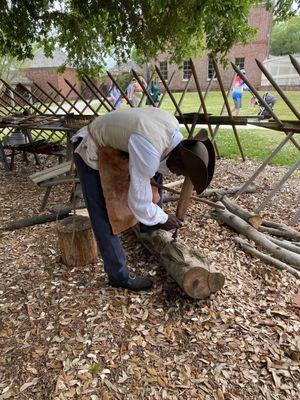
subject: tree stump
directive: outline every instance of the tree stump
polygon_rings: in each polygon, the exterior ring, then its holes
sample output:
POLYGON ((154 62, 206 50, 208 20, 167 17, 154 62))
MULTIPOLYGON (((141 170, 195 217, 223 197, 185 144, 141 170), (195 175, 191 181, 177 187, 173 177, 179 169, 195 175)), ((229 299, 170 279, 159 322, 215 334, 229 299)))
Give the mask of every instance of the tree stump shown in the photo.
POLYGON ((61 253, 62 261, 65 265, 72 267, 84 266, 84 265, 96 263, 99 253, 96 241, 91 227, 89 217, 74 215, 66 218, 60 221, 58 225, 58 242, 61 253))

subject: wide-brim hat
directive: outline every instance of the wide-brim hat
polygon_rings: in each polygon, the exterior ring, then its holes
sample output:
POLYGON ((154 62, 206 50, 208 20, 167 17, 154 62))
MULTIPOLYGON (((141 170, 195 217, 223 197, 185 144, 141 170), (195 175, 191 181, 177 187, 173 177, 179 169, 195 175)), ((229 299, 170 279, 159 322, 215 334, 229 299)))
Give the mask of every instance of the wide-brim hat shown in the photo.
POLYGON ((209 139, 207 138, 202 140, 200 139, 189 139, 183 140, 180 144, 180 151, 184 169, 184 174, 190 178, 198 195, 206 189, 210 183, 212 179, 214 173, 215 163, 215 153, 213 145, 209 139))

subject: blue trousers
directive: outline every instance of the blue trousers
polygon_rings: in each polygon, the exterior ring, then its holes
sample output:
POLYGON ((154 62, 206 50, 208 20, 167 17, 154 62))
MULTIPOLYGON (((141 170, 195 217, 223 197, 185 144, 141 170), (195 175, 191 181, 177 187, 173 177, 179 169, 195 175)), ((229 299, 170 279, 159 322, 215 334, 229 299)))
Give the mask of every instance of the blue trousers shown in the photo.
POLYGON ((100 178, 99 171, 93 169, 86 165, 85 163, 79 155, 75 153, 74 156, 74 160, 82 188, 83 194, 96 240, 104 263, 104 268, 110 280, 117 282, 127 281, 129 272, 127 266, 125 254, 119 238, 118 236, 113 234, 111 228, 108 216, 100 178))
MULTIPOLYGON (((111 228, 108 216, 100 178, 99 171, 90 168, 82 159, 78 154, 74 153, 74 160, 82 188, 83 194, 93 230, 102 257, 105 271, 108 274, 109 280, 117 282, 127 281, 129 272, 127 266, 125 254, 118 235, 113 234, 111 228)), ((140 224, 141 231, 146 232, 158 229, 159 226, 148 226, 140 224)), ((162 183, 162 175, 158 174, 153 178, 162 183)))

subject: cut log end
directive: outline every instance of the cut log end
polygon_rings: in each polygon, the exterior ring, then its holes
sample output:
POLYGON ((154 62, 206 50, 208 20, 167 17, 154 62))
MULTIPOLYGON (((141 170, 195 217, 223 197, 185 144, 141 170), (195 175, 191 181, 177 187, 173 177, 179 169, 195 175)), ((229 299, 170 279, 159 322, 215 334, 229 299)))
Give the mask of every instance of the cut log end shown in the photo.
POLYGON ((211 273, 206 269, 199 267, 194 267, 184 274, 182 285, 183 289, 191 298, 198 299, 204 299, 210 296, 210 294, 214 293, 222 289, 224 285, 225 281, 225 277, 220 273, 215 272, 211 273))
POLYGON ((262 222, 262 218, 261 216, 257 214, 258 215, 254 215, 250 217, 249 217, 248 221, 250 224, 251 225, 256 229, 257 229, 261 226, 262 222))

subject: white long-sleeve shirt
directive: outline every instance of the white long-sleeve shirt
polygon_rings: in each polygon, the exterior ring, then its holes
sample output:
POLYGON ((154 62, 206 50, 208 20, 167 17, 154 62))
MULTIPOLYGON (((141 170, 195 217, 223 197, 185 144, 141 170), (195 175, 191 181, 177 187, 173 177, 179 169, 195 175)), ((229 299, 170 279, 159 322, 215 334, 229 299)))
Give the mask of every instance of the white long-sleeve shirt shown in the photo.
MULTIPOLYGON (((182 134, 178 131, 175 131, 170 146, 167 150, 166 154, 161 155, 155 147, 145 138, 138 134, 132 134, 128 144, 129 161, 130 185, 128 195, 128 204, 136 219, 146 225, 155 225, 159 223, 165 223, 169 216, 157 205, 152 202, 152 190, 150 180, 156 172, 160 172, 164 175, 171 174, 166 165, 166 157, 170 151, 178 145, 183 138, 182 134)), ((76 141, 77 138, 84 137, 88 132, 83 128, 73 136, 72 141, 76 141)))
MULTIPOLYGON (((138 220, 146 225, 154 225, 160 223, 165 223, 169 216, 157 205, 152 202, 152 190, 150 180, 155 174, 156 172, 160 172, 164 175, 170 174, 170 172, 166 165, 166 158, 167 154, 160 155, 154 146, 145 138, 138 134, 132 134, 128 143, 129 160, 130 184, 128 195, 128 204, 133 214, 138 220)), ((168 149, 168 153, 175 147, 177 146, 182 139, 182 135, 179 131, 175 131, 173 136, 170 148, 168 149)))

